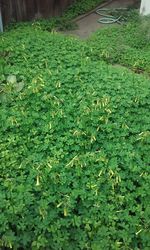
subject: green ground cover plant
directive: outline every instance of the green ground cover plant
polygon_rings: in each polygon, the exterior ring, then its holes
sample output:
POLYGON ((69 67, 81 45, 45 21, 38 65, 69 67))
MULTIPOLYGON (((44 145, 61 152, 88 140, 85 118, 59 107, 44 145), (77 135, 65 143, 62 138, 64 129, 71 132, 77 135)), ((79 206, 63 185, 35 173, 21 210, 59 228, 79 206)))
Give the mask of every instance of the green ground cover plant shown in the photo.
POLYGON ((90 53, 91 48, 77 39, 29 28, 23 28, 2 34, 0 42, 1 53, 0 120, 0 228, 0 249, 7 249, 76 250, 81 249, 100 250, 107 249, 138 250, 150 248, 149 237, 149 220, 150 216, 149 201, 149 180, 150 120, 148 115, 150 102, 150 81, 141 75, 137 75, 127 70, 110 66, 99 59, 94 61, 90 53))
POLYGON ((92 49, 92 55, 95 60, 102 59, 109 63, 116 64, 120 64, 129 68, 139 73, 142 72, 146 72, 150 75, 150 28, 149 30, 150 24, 150 18, 139 18, 139 14, 135 11, 130 10, 128 13, 127 20, 128 20, 127 24, 115 26, 110 26, 106 28, 102 29, 98 31, 89 38, 88 44, 92 49))
POLYGON ((94 8, 100 4, 104 2, 106 2, 106 0, 92 0, 94 1, 88 0, 77 0, 79 1, 75 1, 75 3, 68 8, 65 12, 64 15, 68 17, 66 18, 72 19, 87 12, 88 11, 89 11, 94 8))

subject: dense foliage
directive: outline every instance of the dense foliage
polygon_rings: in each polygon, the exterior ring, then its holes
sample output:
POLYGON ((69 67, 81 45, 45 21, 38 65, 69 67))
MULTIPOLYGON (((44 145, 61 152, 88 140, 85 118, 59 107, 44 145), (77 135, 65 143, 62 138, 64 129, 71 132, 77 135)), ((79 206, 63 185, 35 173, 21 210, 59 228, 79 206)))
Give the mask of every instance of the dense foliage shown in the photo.
POLYGON ((150 134, 149 130, 150 122, 148 115, 150 101, 149 99, 150 81, 143 77, 118 68, 116 69, 99 60, 94 62, 85 43, 74 39, 29 28, 6 33, 1 38, 1 53, 3 60, 1 69, 2 81, 0 97, 1 101, 0 115, 1 119, 0 130, 0 201, 0 248, 27 249, 57 249, 67 250, 88 249, 97 250, 110 249, 115 250, 120 249, 149 250, 149 220, 150 216, 149 203, 149 152, 150 134))
POLYGON ((70 6, 64 14, 66 16, 71 19, 77 17, 77 16, 85 13, 93 8, 94 8, 100 4, 104 2, 106 2, 106 0, 91 0, 93 1, 89 0, 77 0, 79 1, 75 1, 75 3, 70 6))
POLYGON ((125 25, 111 26, 102 30, 100 30, 93 35, 89 40, 89 46, 92 47, 92 53, 94 57, 94 60, 102 59, 110 63, 116 64, 120 64, 128 67, 137 72, 146 72, 150 74, 150 28, 149 30, 150 24, 150 18, 145 18, 140 19, 134 11, 129 11, 130 16, 127 16, 128 23, 125 25))

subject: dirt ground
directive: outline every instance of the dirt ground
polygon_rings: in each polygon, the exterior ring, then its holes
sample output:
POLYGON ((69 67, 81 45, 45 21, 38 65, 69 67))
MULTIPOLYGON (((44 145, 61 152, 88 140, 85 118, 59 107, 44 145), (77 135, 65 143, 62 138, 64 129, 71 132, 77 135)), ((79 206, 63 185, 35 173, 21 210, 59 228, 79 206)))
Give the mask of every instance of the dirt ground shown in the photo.
MULTIPOLYGON (((101 17, 99 15, 95 13, 95 10, 94 12, 85 17, 81 16, 81 20, 78 16, 76 23, 78 27, 78 29, 70 31, 63 32, 67 35, 71 35, 79 37, 82 39, 84 39, 88 38, 91 34, 97 30, 106 26, 107 25, 98 23, 98 19, 101 17)), ((136 0, 114 0, 105 7, 110 8, 123 8, 128 7, 133 5, 138 1, 136 0)), ((97 7, 97 9, 101 7, 103 5, 101 5, 97 7)), ((107 24, 108 25, 112 25, 111 24, 107 24)), ((119 24, 114 24, 117 25, 119 24)))

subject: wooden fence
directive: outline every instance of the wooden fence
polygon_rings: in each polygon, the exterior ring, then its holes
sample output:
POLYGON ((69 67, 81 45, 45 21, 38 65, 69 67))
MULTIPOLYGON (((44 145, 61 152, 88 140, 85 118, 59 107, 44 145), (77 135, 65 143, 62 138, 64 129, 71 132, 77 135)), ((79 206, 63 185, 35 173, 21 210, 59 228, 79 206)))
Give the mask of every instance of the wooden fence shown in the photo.
POLYGON ((8 23, 13 20, 18 21, 23 21, 36 19, 41 18, 47 18, 51 16, 55 16, 62 13, 62 11, 75 1, 76 0, 0 0, 0 6, 2 14, 3 22, 4 25, 8 23))

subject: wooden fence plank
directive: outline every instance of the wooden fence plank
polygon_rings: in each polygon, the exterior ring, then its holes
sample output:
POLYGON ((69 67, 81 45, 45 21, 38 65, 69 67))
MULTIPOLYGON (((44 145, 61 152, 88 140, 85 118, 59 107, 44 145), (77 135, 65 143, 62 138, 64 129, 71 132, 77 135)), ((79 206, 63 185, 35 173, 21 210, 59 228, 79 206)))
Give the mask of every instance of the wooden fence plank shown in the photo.
POLYGON ((7 24, 13 20, 18 21, 32 20, 36 18, 47 18, 49 17, 58 15, 62 13, 64 9, 68 7, 69 5, 75 1, 76 0, 0 0, 0 5, 4 24, 7 24))

